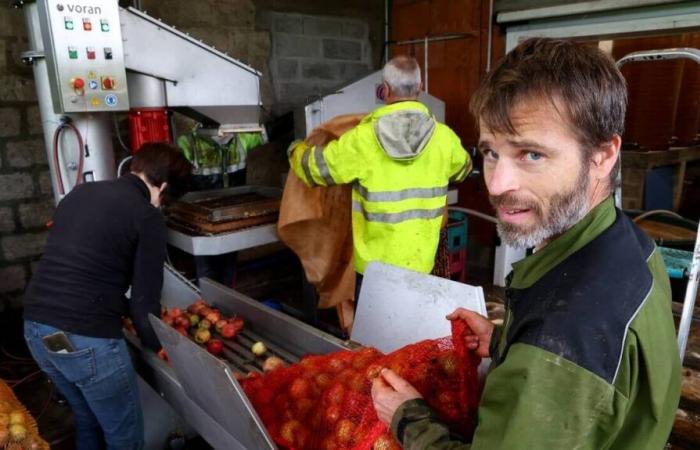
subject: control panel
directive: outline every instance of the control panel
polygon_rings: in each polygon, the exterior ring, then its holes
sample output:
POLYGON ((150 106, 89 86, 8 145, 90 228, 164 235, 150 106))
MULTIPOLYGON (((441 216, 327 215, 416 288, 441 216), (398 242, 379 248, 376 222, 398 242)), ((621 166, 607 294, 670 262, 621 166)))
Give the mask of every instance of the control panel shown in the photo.
POLYGON ((120 22, 118 0, 90 0, 84 1, 38 0, 38 7, 55 113, 65 113, 110 111, 119 111, 128 110, 129 106, 120 22))

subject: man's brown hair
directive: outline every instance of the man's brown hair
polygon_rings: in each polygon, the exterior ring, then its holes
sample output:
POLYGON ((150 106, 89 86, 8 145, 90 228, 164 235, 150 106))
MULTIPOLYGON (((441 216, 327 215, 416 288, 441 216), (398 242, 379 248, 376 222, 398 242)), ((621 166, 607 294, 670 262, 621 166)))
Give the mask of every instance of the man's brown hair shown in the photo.
POLYGON ((154 186, 159 187, 165 182, 171 184, 185 179, 189 176, 191 169, 191 165, 180 151, 171 144, 166 142, 152 142, 142 145, 132 158, 130 165, 130 170, 135 173, 143 173, 148 182, 154 186))
MULTIPOLYGON (((510 134, 517 134, 510 117, 513 108, 523 101, 536 99, 549 100, 567 122, 579 141, 584 162, 590 161, 591 155, 603 143, 623 133, 627 99, 627 92, 625 80, 612 59, 596 47, 578 44, 571 41, 547 38, 531 38, 522 42, 504 57, 486 77, 471 99, 470 110, 477 120, 482 122, 493 131, 510 134)), ((611 171, 609 182, 610 191, 614 190, 616 177, 619 167, 619 159, 611 171)))

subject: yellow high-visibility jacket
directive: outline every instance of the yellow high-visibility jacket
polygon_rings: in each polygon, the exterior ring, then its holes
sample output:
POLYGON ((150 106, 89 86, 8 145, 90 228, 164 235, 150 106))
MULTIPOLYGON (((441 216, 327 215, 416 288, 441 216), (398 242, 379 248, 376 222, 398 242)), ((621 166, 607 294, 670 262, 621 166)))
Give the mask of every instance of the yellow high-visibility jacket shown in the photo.
POLYGON ((404 101, 381 107, 365 117, 359 125, 324 147, 310 147, 302 142, 293 144, 290 150, 290 164, 295 174, 309 186, 327 186, 352 183, 352 222, 354 249, 354 269, 362 275, 368 262, 377 261, 426 273, 433 269, 449 182, 462 182, 471 170, 472 162, 455 133, 447 126, 437 122, 424 105, 416 101, 404 101))

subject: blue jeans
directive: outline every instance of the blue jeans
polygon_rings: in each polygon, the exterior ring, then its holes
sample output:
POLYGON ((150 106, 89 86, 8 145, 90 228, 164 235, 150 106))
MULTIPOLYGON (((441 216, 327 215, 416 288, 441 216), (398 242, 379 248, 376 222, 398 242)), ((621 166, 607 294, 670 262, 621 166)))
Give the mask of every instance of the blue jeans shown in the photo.
POLYGON ((25 321, 24 326, 25 339, 33 357, 61 393, 65 396, 73 411, 76 429, 76 446, 77 450, 108 449, 142 449, 144 445, 144 426, 136 377, 125 340, 88 337, 65 332, 75 349, 72 353, 58 353, 48 350, 42 341, 42 337, 61 331, 51 326, 31 321, 25 321))

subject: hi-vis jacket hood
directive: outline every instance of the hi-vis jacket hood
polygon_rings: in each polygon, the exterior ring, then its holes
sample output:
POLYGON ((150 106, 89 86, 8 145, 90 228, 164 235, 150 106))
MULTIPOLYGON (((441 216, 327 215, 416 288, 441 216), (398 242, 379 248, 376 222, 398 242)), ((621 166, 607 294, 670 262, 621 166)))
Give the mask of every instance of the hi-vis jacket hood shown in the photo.
POLYGON ((386 154, 394 160, 411 160, 420 155, 432 136, 436 126, 436 120, 425 111, 414 109, 394 111, 379 117, 374 124, 374 130, 377 138, 386 154))
POLYGON ((366 124, 372 127, 377 141, 388 157, 398 161, 413 160, 421 154, 432 137, 437 125, 435 118, 431 114, 426 106, 416 101, 404 101, 382 106, 362 119, 361 124, 366 124))

